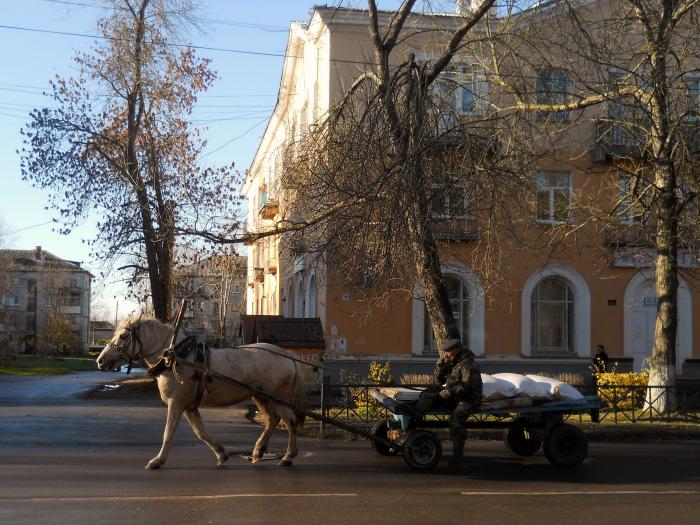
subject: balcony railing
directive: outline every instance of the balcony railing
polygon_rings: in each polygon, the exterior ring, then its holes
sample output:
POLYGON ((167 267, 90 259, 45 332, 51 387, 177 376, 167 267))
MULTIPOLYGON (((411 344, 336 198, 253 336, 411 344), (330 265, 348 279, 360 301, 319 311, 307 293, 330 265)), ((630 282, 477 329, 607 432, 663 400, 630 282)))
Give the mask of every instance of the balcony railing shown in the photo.
POLYGON ((264 268, 260 267, 257 267, 254 269, 255 275, 254 279, 256 283, 257 282, 261 283, 265 281, 264 272, 264 268))
POLYGON ((279 201, 277 197, 270 196, 267 191, 262 193, 261 198, 261 203, 259 212, 260 216, 264 219, 273 219, 277 214, 279 210, 279 201))
POLYGON ((612 122, 608 120, 599 120, 596 124, 596 130, 595 141, 591 153, 593 162, 598 163, 603 163, 622 158, 626 158, 637 159, 641 158, 643 151, 644 138, 640 132, 624 124, 612 122))
POLYGON ((434 237, 441 240, 461 241, 478 240, 478 225, 476 219, 472 217, 464 217, 462 218, 451 218, 447 219, 433 218, 431 222, 431 227, 434 237))
POLYGON ((632 247, 637 246, 642 247, 653 246, 655 238, 655 228, 650 225, 644 225, 638 224, 620 225, 613 230, 608 230, 604 235, 604 244, 611 246, 628 246, 632 247))

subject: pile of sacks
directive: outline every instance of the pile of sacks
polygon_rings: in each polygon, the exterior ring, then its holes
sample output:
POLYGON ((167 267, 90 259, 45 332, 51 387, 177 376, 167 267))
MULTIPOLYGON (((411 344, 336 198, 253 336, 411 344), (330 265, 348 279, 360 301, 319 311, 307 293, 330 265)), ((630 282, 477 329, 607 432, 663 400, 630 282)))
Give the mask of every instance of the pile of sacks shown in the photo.
MULTIPOLYGON (((489 403, 500 400, 517 398, 521 401, 528 400, 530 405, 533 401, 578 400, 584 397, 576 388, 564 382, 552 378, 536 375, 523 375, 512 373, 502 373, 491 375, 482 373, 483 392, 482 397, 483 402, 489 403)), ((386 387, 381 389, 382 393, 398 401, 405 402, 416 402, 420 397, 422 389, 413 389, 397 387, 386 387)))
POLYGON ((509 398, 524 396, 530 397, 534 400, 578 400, 584 397, 576 388, 564 382, 552 378, 536 375, 523 375, 512 373, 500 373, 492 375, 482 373, 483 393, 482 397, 484 401, 492 401, 509 398))

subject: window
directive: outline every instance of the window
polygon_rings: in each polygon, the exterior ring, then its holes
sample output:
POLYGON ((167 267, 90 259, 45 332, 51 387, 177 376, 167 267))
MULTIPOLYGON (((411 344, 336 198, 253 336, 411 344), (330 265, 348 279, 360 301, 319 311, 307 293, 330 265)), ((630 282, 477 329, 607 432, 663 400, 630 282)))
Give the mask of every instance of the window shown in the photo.
POLYGON ((561 223, 568 222, 570 218, 571 193, 570 174, 565 172, 539 172, 536 177, 536 209, 537 222, 544 223, 561 223))
POLYGON ((316 311, 316 279, 314 275, 312 275, 309 281, 308 290, 308 297, 306 301, 306 310, 307 308, 306 317, 309 318, 314 318, 317 316, 316 311))
POLYGON ((463 185, 445 184, 438 184, 433 186, 431 200, 431 214, 433 218, 442 219, 455 219, 468 217, 467 208, 467 190, 463 185))
POLYGON ((17 297, 13 295, 4 295, 3 298, 3 304, 6 306, 15 307, 13 306, 18 306, 19 302, 17 297))
POLYGON ((531 354, 555 354, 570 353, 574 351, 574 329, 574 298, 571 290, 565 280, 557 277, 549 277, 539 282, 532 292, 531 301, 531 354))
POLYGON ((299 281, 297 287, 295 299, 294 304, 294 317, 300 318, 304 316, 304 304, 303 283, 299 275, 299 281))
POLYGON ((445 111, 452 111, 459 115, 482 115, 488 108, 487 98, 489 90, 489 85, 484 73, 469 66, 458 66, 447 69, 433 87, 439 108, 445 111))
POLYGON ((641 219, 640 206, 634 194, 634 188, 635 182, 633 178, 626 175, 620 175, 618 179, 618 187, 619 193, 618 200, 619 204, 618 213, 620 217, 620 224, 631 225, 637 222, 641 219))
MULTIPOLYGON (((562 104, 569 102, 569 81, 567 75, 560 71, 552 69, 548 69, 540 72, 537 79, 536 92, 536 99, 538 104, 562 104)), ((567 111, 552 112, 543 113, 543 117, 550 116, 559 120, 564 120, 569 116, 567 111)))
POLYGON ((700 76, 694 75, 685 77, 685 83, 688 91, 689 103, 689 110, 692 114, 688 116, 688 120, 697 120, 700 116, 700 76))
MULTIPOLYGON (((469 293, 465 284, 462 280, 455 276, 445 275, 444 279, 450 301, 451 308, 461 336, 462 341, 465 345, 469 345, 469 316, 470 310, 469 293)), ((425 306, 424 318, 425 322, 424 333, 424 354, 437 354, 437 349, 429 314, 425 306)))

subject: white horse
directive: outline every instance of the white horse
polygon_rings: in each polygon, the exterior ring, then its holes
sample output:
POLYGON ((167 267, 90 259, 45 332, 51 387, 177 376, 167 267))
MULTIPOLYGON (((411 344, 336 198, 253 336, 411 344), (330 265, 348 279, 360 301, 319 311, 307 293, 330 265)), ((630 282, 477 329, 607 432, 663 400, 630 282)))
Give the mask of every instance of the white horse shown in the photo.
MULTIPOLYGON (((261 343, 241 347, 209 350, 208 368, 213 372, 234 379, 301 410, 304 392, 302 364, 291 359, 296 355, 277 346, 261 343)), ((197 390, 202 376, 195 369, 184 365, 177 365, 175 371, 168 369, 156 377, 161 398, 168 408, 162 446, 158 454, 146 464, 146 469, 157 469, 165 463, 171 441, 183 412, 196 436, 210 447, 216 456, 218 467, 229 458, 224 448, 206 433, 198 408, 201 392, 197 390)), ((204 381, 203 401, 208 405, 225 406, 252 399, 266 419, 264 429, 256 443, 252 456, 254 464, 262 457, 271 433, 281 420, 285 422, 288 433, 288 449, 278 465, 289 466, 297 453, 296 436, 297 428, 303 424, 304 416, 299 411, 255 394, 243 387, 217 378, 204 381)), ((143 358, 149 367, 156 366, 171 338, 172 328, 154 319, 132 317, 120 322, 112 339, 96 359, 100 370, 112 369, 119 364, 143 358)), ((185 359, 194 363, 194 350, 185 359)), ((181 334, 176 343, 185 339, 181 334)))

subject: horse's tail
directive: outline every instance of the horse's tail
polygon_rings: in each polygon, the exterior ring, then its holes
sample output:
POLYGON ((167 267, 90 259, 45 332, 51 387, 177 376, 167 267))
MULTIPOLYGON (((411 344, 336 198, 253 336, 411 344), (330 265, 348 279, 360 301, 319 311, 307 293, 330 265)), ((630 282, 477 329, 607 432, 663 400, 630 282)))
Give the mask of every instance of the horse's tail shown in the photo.
POLYGON ((306 393, 304 377, 304 373, 301 367, 305 365, 294 361, 295 370, 294 375, 293 395, 295 410, 295 414, 297 418, 297 423, 299 427, 303 426, 306 418, 304 411, 306 407, 305 399, 306 397, 306 393))

